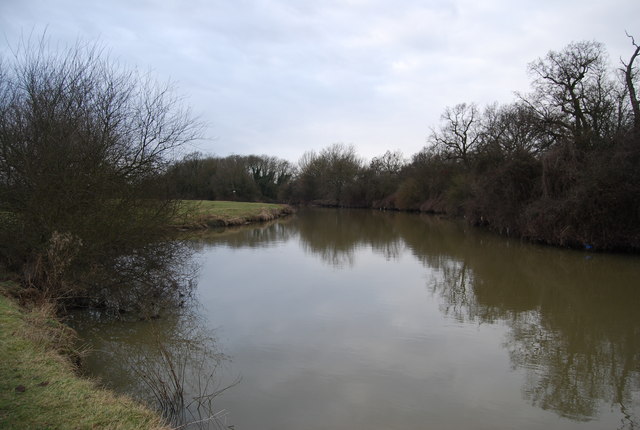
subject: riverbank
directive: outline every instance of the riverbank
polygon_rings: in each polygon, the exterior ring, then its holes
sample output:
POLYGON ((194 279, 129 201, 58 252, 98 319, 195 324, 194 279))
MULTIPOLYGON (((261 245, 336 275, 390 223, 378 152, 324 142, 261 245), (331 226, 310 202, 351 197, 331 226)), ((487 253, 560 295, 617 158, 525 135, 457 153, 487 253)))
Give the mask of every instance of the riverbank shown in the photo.
MULTIPOLYGON (((159 415, 131 399, 100 388, 96 383, 78 376, 76 366, 72 363, 74 355, 72 349, 75 339, 72 330, 57 320, 51 307, 30 305, 29 309, 21 307, 12 300, 9 292, 22 288, 12 282, 0 282, 0 428, 25 429, 37 428, 58 429, 94 429, 167 429, 159 415)), ((182 230, 192 230, 241 225, 253 222, 269 221, 292 213, 293 209, 287 205, 220 201, 186 201, 181 202, 181 211, 170 227, 182 230)))
POLYGON ((6 296, 6 290, 13 286, 8 283, 0 283, 0 428, 27 429, 168 429, 157 414, 128 398, 98 387, 96 383, 78 376, 70 354, 74 338, 73 331, 53 318, 46 306, 35 307, 29 310, 20 307, 6 296))
POLYGON ((273 220, 293 213, 293 208, 287 205, 281 204, 258 203, 248 202, 216 201, 195 200, 183 200, 180 211, 172 226, 182 230, 190 230, 242 225, 257 222, 261 222, 273 220))

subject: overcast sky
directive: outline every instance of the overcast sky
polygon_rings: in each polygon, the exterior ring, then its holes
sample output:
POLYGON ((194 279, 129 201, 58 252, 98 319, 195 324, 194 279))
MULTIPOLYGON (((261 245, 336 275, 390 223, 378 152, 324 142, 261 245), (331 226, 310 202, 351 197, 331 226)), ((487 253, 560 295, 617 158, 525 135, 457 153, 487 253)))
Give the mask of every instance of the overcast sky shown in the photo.
POLYGON ((194 111, 207 123, 206 138, 188 149, 224 156, 231 154, 269 154, 295 161, 307 150, 317 150, 337 142, 354 144, 360 155, 369 158, 398 148, 408 157, 422 149, 431 126, 436 126, 444 107, 462 102, 511 102, 514 91, 527 92, 529 84, 527 64, 551 50, 559 50, 572 41, 598 40, 607 46, 612 65, 632 54, 625 29, 640 39, 640 0, 422 0, 85 0, 0 0, 0 50, 5 52, 24 36, 45 31, 55 44, 72 44, 77 40, 100 41, 118 61, 143 70, 151 69, 159 80, 173 80, 194 111))

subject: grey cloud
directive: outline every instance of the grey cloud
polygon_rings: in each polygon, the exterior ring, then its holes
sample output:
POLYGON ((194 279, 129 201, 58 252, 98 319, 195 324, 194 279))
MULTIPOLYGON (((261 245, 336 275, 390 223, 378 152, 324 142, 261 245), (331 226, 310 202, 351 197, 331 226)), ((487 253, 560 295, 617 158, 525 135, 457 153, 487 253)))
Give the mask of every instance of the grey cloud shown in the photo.
POLYGON ((6 0, 0 3, 0 27, 7 42, 15 44, 21 33, 46 31, 58 44, 99 38, 119 61, 145 69, 150 68, 161 80, 172 78, 203 118, 210 123, 209 138, 198 145, 198 149, 223 155, 230 153, 268 153, 296 160, 306 149, 317 149, 337 141, 354 143, 364 156, 380 155, 386 149, 401 148, 408 156, 421 148, 429 127, 435 124, 443 107, 463 101, 485 102, 513 100, 512 91, 527 91, 526 64, 551 49, 559 49, 571 40, 596 39, 606 44, 613 60, 629 52, 624 29, 640 35, 636 17, 640 15, 640 3, 634 0, 543 1, 407 0, 330 0, 319 2, 292 0, 154 0, 94 2, 75 0, 6 0))

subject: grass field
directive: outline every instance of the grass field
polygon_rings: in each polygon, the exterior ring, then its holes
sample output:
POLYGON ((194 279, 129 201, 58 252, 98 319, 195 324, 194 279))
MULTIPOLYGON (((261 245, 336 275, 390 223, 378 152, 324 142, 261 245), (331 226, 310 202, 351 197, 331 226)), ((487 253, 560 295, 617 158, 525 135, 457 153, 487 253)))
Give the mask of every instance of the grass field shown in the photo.
POLYGON ((71 342, 69 329, 50 317, 46 309, 41 308, 28 312, 20 308, 0 292, 0 428, 15 429, 166 429, 158 415, 130 399, 99 388, 92 382, 77 376, 69 359, 60 353, 60 349, 68 348, 71 342))
POLYGON ((182 209, 175 222, 175 226, 187 228, 202 228, 222 226, 239 225, 253 222, 268 221, 287 214, 291 213, 291 209, 288 205, 278 204, 222 201, 184 200, 182 203, 182 209))

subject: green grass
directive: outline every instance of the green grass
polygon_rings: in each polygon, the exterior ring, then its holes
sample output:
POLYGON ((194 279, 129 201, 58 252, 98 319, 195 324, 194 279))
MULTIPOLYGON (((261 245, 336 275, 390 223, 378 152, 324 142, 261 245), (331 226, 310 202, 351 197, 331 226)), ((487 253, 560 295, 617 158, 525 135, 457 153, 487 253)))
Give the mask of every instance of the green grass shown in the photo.
POLYGON ((222 201, 184 200, 182 203, 182 208, 179 215, 174 222, 178 226, 188 228, 203 228, 217 226, 239 225, 253 222, 266 221, 274 219, 285 214, 291 213, 291 209, 288 205, 278 204, 222 201))
POLYGON ((47 310, 40 308, 30 311, 23 310, 0 293, 0 428, 5 429, 157 429, 166 428, 158 415, 130 399, 100 388, 93 382, 79 377, 75 374, 73 364, 58 351, 70 345, 70 330, 52 318, 47 310))

